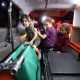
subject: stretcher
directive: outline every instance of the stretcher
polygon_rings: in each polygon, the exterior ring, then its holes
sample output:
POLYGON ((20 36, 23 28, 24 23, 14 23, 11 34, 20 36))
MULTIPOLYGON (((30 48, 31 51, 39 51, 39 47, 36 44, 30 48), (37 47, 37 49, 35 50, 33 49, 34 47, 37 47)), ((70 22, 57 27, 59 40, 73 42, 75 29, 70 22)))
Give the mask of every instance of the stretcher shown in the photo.
POLYGON ((4 62, 0 64, 0 76, 0 80, 37 80, 41 80, 41 74, 40 65, 40 61, 39 61, 35 51, 32 46, 31 46, 25 42, 24 42, 13 52, 12 53, 4 62), (5 73, 5 71, 7 75, 9 75, 8 79, 6 78, 4 79, 5 75, 4 75, 5 73), (1 76, 3 73, 4 76, 1 76), (14 79, 13 77, 14 75, 14 79), (11 76, 11 79, 10 78, 11 76))

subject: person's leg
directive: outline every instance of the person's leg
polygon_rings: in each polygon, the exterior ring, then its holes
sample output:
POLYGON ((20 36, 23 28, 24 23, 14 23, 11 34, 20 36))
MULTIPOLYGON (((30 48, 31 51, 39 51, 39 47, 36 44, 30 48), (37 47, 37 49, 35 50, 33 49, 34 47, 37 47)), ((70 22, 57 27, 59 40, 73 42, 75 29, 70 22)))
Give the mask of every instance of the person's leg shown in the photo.
POLYGON ((40 50, 35 46, 37 45, 33 45, 33 46, 35 50, 38 54, 39 61, 41 58, 41 54, 40 50))

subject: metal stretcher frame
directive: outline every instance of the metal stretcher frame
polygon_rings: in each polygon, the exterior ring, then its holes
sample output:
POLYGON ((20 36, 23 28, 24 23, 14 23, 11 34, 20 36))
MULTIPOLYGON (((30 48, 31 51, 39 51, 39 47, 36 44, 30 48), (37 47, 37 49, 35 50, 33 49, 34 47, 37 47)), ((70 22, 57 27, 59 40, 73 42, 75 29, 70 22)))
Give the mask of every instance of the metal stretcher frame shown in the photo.
POLYGON ((16 80, 41 80, 41 72, 40 65, 40 61, 39 61, 35 51, 32 46, 28 45, 26 48, 27 43, 25 42, 24 42, 13 52, 12 53, 9 57, 9 58, 6 59, 3 64, 6 64, 10 62, 14 63, 14 62, 18 61, 20 57, 22 58, 23 62, 22 60, 21 65, 19 65, 19 69, 18 70, 15 74, 13 74, 16 78, 16 80), (23 57, 21 57, 22 55, 23 57), (24 61, 23 59, 24 58, 24 61))
POLYGON ((50 68, 49 64, 50 66, 48 59, 48 53, 49 51, 53 51, 53 48, 50 49, 44 50, 43 53, 43 61, 44 67, 44 71, 43 75, 44 73, 43 77, 44 75, 44 80, 52 80, 50 68))

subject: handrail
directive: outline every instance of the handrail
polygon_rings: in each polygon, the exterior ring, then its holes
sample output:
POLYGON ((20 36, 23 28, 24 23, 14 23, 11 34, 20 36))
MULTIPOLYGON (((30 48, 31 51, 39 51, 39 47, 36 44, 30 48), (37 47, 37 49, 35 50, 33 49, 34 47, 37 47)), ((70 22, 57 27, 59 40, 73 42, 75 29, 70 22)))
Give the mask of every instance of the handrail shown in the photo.
POLYGON ((80 52, 80 46, 77 44, 71 41, 69 41, 68 45, 76 51, 77 51, 79 55, 80 52))

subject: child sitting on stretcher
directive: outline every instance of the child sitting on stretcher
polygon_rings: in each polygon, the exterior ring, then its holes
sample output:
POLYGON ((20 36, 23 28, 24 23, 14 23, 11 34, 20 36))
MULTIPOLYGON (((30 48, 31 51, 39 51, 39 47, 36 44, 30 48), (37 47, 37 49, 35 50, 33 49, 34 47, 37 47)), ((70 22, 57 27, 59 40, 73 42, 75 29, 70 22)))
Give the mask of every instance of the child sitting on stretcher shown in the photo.
POLYGON ((29 41, 32 46, 33 46, 35 50, 38 54, 38 58, 41 59, 41 53, 38 48, 38 46, 40 43, 40 39, 37 34, 36 31, 37 29, 34 28, 34 25, 32 21, 28 15, 23 15, 21 18, 21 22, 25 28, 26 37, 26 41, 29 41))

